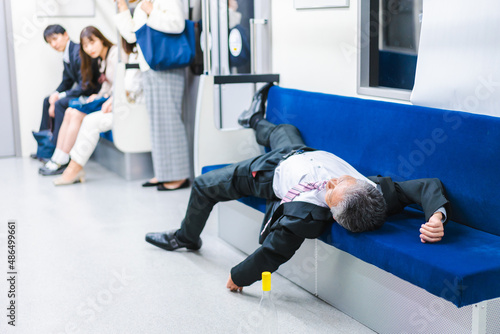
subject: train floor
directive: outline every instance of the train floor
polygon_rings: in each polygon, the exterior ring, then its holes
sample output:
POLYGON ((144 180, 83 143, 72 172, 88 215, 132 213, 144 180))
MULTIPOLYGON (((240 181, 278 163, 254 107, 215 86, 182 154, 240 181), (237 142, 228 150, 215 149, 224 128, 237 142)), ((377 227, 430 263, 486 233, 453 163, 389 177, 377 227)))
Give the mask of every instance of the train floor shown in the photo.
MULTIPOLYGON (((260 320, 257 311, 261 294, 260 282, 244 288, 242 293, 231 293, 225 288, 230 268, 244 259, 245 255, 217 237, 216 209, 212 214, 202 235, 203 246, 198 252, 184 251, 168 252, 152 246, 144 241, 145 233, 173 229, 179 226, 186 208, 190 190, 186 189, 170 192, 159 192, 152 188, 141 188, 141 181, 127 181, 92 161, 86 166, 87 182, 56 188, 52 183, 55 177, 38 175, 39 162, 28 158, 2 158, 0 162, 0 264, 5 278, 0 279, 0 304, 4 314, 13 299, 15 306, 15 327, 8 324, 9 318, 2 314, 0 333, 147 333, 251 333, 260 320), (8 269, 8 231, 15 233, 15 260, 13 270, 8 269), (12 288, 8 280, 13 276, 15 281, 15 297, 9 297, 7 292, 12 288), (8 221, 15 221, 15 228, 9 228, 8 221)), ((277 274, 273 274, 273 293, 278 314, 279 333, 373 333, 371 330, 277 274)))

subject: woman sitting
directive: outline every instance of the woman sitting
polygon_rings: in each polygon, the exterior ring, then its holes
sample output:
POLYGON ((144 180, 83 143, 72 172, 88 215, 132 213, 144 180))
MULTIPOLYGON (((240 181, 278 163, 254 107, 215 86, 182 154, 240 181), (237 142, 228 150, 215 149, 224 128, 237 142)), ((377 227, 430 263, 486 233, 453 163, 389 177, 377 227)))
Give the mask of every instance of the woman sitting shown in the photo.
MULTIPOLYGON (((74 145, 70 152, 71 160, 61 177, 53 181, 55 185, 66 185, 85 181, 85 173, 83 168, 96 148, 99 138, 99 133, 111 130, 113 122, 113 112, 112 114, 113 97, 110 97, 103 105, 101 110, 93 113, 84 118, 74 145)), ((141 72, 136 69, 134 70, 128 70, 125 75, 125 87, 127 99, 133 103, 142 103, 142 87, 140 77, 141 72)), ((122 45, 125 52, 127 54, 128 62, 136 63, 138 54, 134 44, 129 44, 122 38, 122 45)))
POLYGON ((75 106, 66 110, 63 122, 60 129, 55 151, 50 161, 40 168, 39 173, 43 175, 57 175, 63 173, 69 162, 69 153, 74 144, 83 119, 90 113, 100 110, 103 105, 112 93, 112 89, 116 65, 118 58, 118 49, 96 28, 92 26, 88 26, 82 30, 80 37, 80 49, 82 82, 82 86, 85 90, 88 84, 92 87, 97 80, 101 84, 101 88, 97 94, 93 94, 85 101, 74 100, 69 104, 75 106), (98 75, 92 69, 92 59, 100 59, 100 67, 98 75))

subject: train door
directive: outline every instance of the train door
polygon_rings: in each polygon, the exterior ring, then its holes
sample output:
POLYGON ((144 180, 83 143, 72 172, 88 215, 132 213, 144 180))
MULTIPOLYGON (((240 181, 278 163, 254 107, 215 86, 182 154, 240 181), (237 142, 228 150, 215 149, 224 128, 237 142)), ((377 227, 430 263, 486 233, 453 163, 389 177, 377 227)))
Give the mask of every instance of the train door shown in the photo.
POLYGON ((267 0, 203 0, 202 5, 202 13, 203 31, 201 44, 205 51, 207 43, 209 52, 204 52, 204 62, 205 74, 214 75, 214 111, 219 114, 216 118, 217 127, 223 129, 238 128, 237 118, 242 111, 248 107, 255 92, 258 88, 267 82, 279 81, 279 76, 270 74, 272 68, 271 59, 271 3, 267 0))

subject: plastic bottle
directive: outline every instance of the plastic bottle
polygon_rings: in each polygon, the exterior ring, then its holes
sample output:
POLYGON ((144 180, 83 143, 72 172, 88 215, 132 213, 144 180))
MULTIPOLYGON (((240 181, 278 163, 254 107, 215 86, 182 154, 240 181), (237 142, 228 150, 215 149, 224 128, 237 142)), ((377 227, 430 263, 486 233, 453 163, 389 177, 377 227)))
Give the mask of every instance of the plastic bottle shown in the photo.
POLYGON ((262 272, 262 296, 259 305, 259 313, 261 316, 262 321, 260 324, 258 332, 264 334, 274 334, 278 333, 278 324, 277 311, 274 303, 271 296, 271 272, 262 272))

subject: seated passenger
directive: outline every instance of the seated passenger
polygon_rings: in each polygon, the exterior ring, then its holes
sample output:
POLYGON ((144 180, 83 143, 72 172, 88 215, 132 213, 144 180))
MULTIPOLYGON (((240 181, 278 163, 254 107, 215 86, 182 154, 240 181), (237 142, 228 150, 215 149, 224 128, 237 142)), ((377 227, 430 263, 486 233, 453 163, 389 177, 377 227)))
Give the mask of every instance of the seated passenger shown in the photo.
MULTIPOLYGON (((78 97, 91 95, 94 91, 89 86, 86 90, 82 88, 82 81, 80 69, 81 65, 79 50, 79 44, 73 43, 70 39, 68 34, 62 26, 57 25, 49 25, 44 31, 44 39, 53 49, 63 54, 63 60, 64 68, 62 81, 53 93, 44 99, 41 122, 39 130, 52 130, 54 143, 56 143, 64 112, 67 108, 70 100, 78 97)), ((36 154, 32 154, 31 157, 37 159, 36 154)))
MULTIPOLYGON (((60 178, 54 180, 54 185, 67 185, 85 181, 85 173, 83 168, 96 148, 99 138, 99 133, 111 130, 113 122, 113 115, 112 110, 113 96, 103 104, 102 109, 87 116, 83 120, 76 141, 70 153, 71 161, 60 178)), ((136 69, 127 71, 124 79, 125 93, 130 103, 141 103, 142 99, 142 88, 140 74, 140 70, 136 69)), ((134 44, 129 44, 122 38, 122 44, 129 63, 137 63, 138 52, 134 44)))
POLYGON ((217 202, 237 199, 247 196, 261 197, 269 201, 259 240, 262 246, 231 270, 226 287, 232 291, 241 291, 243 286, 248 286, 261 278, 261 273, 265 271, 273 272, 290 259, 306 238, 317 238, 335 221, 349 231, 360 232, 378 229, 384 224, 386 216, 401 212, 405 206, 416 203, 421 205, 425 213, 426 223, 420 228, 420 238, 423 243, 440 241, 444 234, 444 224, 447 220, 445 207, 449 206, 441 182, 437 179, 424 179, 401 182, 393 182, 389 177, 374 177, 366 178, 345 161, 331 153, 312 149, 305 145, 297 128, 287 124, 277 126, 264 119, 264 94, 267 86, 254 99, 250 111, 242 115, 240 124, 255 129, 257 142, 272 149, 269 153, 207 173, 195 178, 185 217, 179 229, 161 233, 150 233, 146 235, 146 241, 160 248, 170 251, 182 248, 197 250, 203 245, 200 236, 211 210, 217 202))
POLYGON ((81 124, 85 116, 90 113, 101 109, 102 105, 109 97, 112 93, 112 88, 118 56, 118 50, 97 28, 90 26, 83 29, 80 36, 80 46, 81 68, 83 87, 94 87, 96 79, 101 84, 101 88, 97 94, 93 94, 83 101, 71 101, 72 105, 74 102, 76 107, 67 109, 61 127, 55 151, 50 161, 40 168, 39 173, 43 175, 57 175, 63 173, 69 162, 69 153, 75 142, 81 124), (99 59, 100 63, 99 76, 96 78, 96 74, 92 70, 92 59, 99 59))

